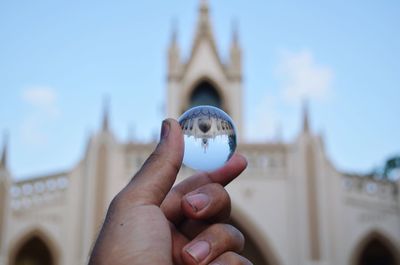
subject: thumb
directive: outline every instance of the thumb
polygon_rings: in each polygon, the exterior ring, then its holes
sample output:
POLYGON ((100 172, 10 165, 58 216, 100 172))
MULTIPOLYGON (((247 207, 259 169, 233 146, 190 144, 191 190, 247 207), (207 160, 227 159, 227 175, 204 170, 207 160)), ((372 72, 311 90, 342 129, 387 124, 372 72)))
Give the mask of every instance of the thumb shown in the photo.
POLYGON ((179 123, 173 119, 167 119, 162 122, 160 141, 156 148, 145 162, 140 170, 135 175, 123 191, 132 206, 145 205, 155 205, 159 206, 162 202, 174 183, 178 172, 181 166, 183 155, 184 145, 182 132, 179 123))

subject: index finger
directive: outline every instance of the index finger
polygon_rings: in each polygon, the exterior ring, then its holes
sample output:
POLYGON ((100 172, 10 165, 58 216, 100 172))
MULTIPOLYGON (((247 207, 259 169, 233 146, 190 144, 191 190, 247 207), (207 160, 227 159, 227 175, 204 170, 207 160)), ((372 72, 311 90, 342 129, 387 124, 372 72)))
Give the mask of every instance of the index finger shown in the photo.
POLYGON ((244 156, 237 153, 235 153, 227 163, 221 168, 209 173, 205 172, 200 172, 184 180, 175 186, 173 188, 167 195, 161 205, 161 208, 168 219, 175 224, 179 224, 184 216, 181 209, 181 201, 183 196, 192 191, 200 187, 209 183, 218 183, 225 186, 237 177, 243 172, 247 165, 247 161, 244 156))

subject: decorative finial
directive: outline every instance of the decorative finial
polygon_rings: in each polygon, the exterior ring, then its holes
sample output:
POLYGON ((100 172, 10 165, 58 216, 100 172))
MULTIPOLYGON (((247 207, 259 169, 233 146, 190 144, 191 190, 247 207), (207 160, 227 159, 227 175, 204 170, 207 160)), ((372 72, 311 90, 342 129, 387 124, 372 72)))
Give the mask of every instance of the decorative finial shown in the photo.
POLYGON ((238 26, 238 21, 237 19, 233 19, 232 22, 232 42, 234 45, 238 45, 239 41, 239 35, 238 37, 239 33, 238 26))
POLYGON ((9 138, 8 133, 6 130, 3 134, 3 148, 1 156, 0 165, 3 167, 7 167, 7 163, 8 149, 8 144, 9 138))
POLYGON ((201 0, 200 3, 200 9, 203 10, 207 10, 208 12, 208 0, 201 0))
POLYGON ((108 95, 105 95, 103 101, 103 114, 102 127, 102 131, 104 131, 104 132, 109 130, 109 105, 110 99, 108 95))
POLYGON ((309 106, 308 99, 303 99, 303 131, 304 133, 308 133, 310 128, 309 127, 309 106))
POLYGON ((178 23, 176 18, 173 18, 171 22, 171 42, 173 45, 177 43, 178 31, 178 23))
POLYGON ((201 0, 200 5, 200 19, 202 24, 204 24, 208 23, 208 16, 209 10, 208 1, 206 0, 201 0))

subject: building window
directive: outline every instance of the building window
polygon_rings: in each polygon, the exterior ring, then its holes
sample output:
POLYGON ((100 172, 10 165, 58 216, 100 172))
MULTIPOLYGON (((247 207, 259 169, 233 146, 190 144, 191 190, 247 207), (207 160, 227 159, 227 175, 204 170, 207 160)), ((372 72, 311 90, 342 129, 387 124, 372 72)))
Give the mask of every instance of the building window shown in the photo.
POLYGON ((55 263, 49 249, 46 245, 41 239, 37 237, 33 237, 24 244, 17 253, 14 263, 11 264, 16 265, 27 265, 25 264, 34 265, 54 265, 55 263))
POLYGON ((203 81, 196 86, 192 93, 190 97, 190 107, 193 107, 201 105, 209 105, 214 106, 222 109, 222 105, 221 98, 216 89, 209 82, 205 81, 203 81))

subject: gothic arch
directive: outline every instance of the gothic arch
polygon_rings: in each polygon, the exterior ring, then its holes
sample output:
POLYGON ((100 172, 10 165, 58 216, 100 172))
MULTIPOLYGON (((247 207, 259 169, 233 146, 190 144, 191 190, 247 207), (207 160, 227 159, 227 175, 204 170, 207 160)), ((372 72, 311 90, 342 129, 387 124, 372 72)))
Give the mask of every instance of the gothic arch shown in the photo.
POLYGON ((14 240, 11 246, 9 253, 9 257, 8 259, 9 265, 13 265, 16 264, 19 252, 27 245, 30 241, 35 240, 35 242, 41 242, 49 253, 52 261, 51 265, 58 265, 60 262, 60 254, 59 247, 55 243, 55 242, 51 237, 41 229, 35 228, 26 233, 14 240))
POLYGON ((253 264, 262 265, 276 265, 283 264, 278 260, 278 256, 272 248, 272 246, 267 239, 254 223, 250 220, 246 214, 242 212, 239 208, 232 204, 232 211, 231 215, 232 223, 237 226, 246 237, 246 242, 249 241, 258 249, 254 250, 260 253, 258 253, 262 258, 263 264, 255 263, 253 264))
POLYGON ((373 250, 374 247, 378 251, 383 252, 386 257, 386 263, 378 263, 384 265, 400 265, 400 252, 398 248, 388 236, 382 232, 377 230, 373 230, 366 234, 357 244, 353 249, 350 260, 350 265, 364 265, 365 261, 364 261, 373 250))
POLYGON ((208 83, 215 91, 218 95, 221 101, 221 107, 225 112, 230 113, 230 110, 228 104, 229 104, 229 100, 227 96, 224 92, 222 88, 213 80, 206 76, 205 76, 198 78, 197 81, 193 82, 185 91, 183 95, 183 99, 182 101, 183 103, 181 111, 182 113, 189 108, 190 104, 190 100, 193 93, 202 83, 208 83))

